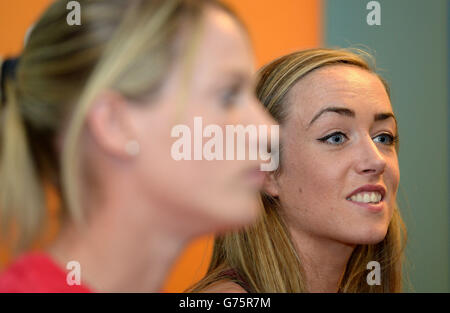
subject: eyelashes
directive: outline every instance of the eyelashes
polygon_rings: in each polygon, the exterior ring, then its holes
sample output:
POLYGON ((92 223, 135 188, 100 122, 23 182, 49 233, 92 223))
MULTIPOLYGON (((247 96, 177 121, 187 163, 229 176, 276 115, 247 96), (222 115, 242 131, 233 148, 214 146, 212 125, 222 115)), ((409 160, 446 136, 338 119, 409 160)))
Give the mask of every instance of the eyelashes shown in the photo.
MULTIPOLYGON (((321 138, 316 139, 323 143, 338 146, 343 144, 347 141, 349 140, 348 136, 342 132, 338 131, 327 135, 321 138)), ((382 145, 392 146, 398 143, 399 138, 397 134, 394 136, 389 133, 382 133, 372 138, 374 142, 384 144, 382 145)))
POLYGON ((340 145, 344 143, 344 142, 348 140, 348 138, 344 133, 340 132, 335 132, 318 139, 320 141, 324 143, 335 145, 340 145))
POLYGON ((383 144, 389 145, 393 145, 397 143, 398 143, 399 138, 398 135, 394 136, 388 133, 383 133, 375 137, 375 139, 380 137, 382 136, 386 136, 383 138, 389 138, 382 141, 377 141, 383 144))

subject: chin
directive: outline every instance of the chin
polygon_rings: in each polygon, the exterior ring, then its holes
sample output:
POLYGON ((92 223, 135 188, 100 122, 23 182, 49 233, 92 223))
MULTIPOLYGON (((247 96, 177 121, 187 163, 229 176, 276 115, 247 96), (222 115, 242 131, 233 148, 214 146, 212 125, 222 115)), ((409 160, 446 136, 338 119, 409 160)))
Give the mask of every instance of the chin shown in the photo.
POLYGON ((387 229, 389 229, 384 225, 379 225, 381 226, 368 227, 365 229, 361 230, 360 235, 356 238, 354 238, 354 243, 357 244, 377 244, 381 242, 385 239, 387 233, 387 229))

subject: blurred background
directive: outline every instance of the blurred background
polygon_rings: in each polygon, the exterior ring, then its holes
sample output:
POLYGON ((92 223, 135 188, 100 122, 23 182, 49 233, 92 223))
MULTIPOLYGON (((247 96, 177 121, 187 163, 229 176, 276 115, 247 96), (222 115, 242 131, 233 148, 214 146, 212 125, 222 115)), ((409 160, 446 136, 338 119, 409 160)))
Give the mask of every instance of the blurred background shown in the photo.
MULTIPOLYGON (((369 0, 225 0, 237 11, 248 26, 253 43, 258 67, 281 55, 300 49, 319 47, 356 47, 365 49, 376 57, 378 70, 390 83, 392 91, 392 103, 398 119, 401 140, 399 157, 401 177, 398 201, 408 229, 408 238, 405 292, 450 292, 450 96, 450 0, 378 0, 380 7, 380 25, 369 25, 366 18, 375 9, 367 7, 369 0)), ((52 0, 0 0, 0 58, 20 54, 26 32, 52 0)), ((204 275, 210 260, 213 239, 210 235, 194 241, 179 259, 164 287, 164 292, 181 292, 204 275)), ((58 200, 49 190, 48 204, 51 218, 46 235, 35 247, 42 247, 53 239, 57 232, 58 200)), ((11 260, 6 243, 0 243, 0 270, 11 260)))

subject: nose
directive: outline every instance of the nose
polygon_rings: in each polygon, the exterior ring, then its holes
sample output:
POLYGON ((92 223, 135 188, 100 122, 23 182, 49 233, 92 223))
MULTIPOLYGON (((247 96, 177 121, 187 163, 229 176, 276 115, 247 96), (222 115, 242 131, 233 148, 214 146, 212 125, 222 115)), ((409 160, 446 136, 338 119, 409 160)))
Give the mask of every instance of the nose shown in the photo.
POLYGON ((358 161, 356 163, 356 170, 358 174, 367 175, 380 175, 384 173, 386 166, 386 161, 383 155, 375 143, 368 135, 365 140, 359 145, 358 157, 358 161))

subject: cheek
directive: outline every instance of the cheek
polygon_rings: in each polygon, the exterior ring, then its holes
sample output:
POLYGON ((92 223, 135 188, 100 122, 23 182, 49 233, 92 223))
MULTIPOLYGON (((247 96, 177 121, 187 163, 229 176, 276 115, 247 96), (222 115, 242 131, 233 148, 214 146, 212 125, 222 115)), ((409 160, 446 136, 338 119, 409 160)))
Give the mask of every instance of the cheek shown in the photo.
POLYGON ((292 158, 286 157, 286 163, 282 165, 283 169, 282 175, 280 175, 280 186, 281 192, 280 196, 289 207, 296 207, 302 210, 312 210, 315 214, 332 207, 336 201, 338 186, 342 184, 342 170, 338 163, 328 159, 327 155, 321 154, 308 153, 304 148, 302 153, 296 154, 298 157, 292 158))

